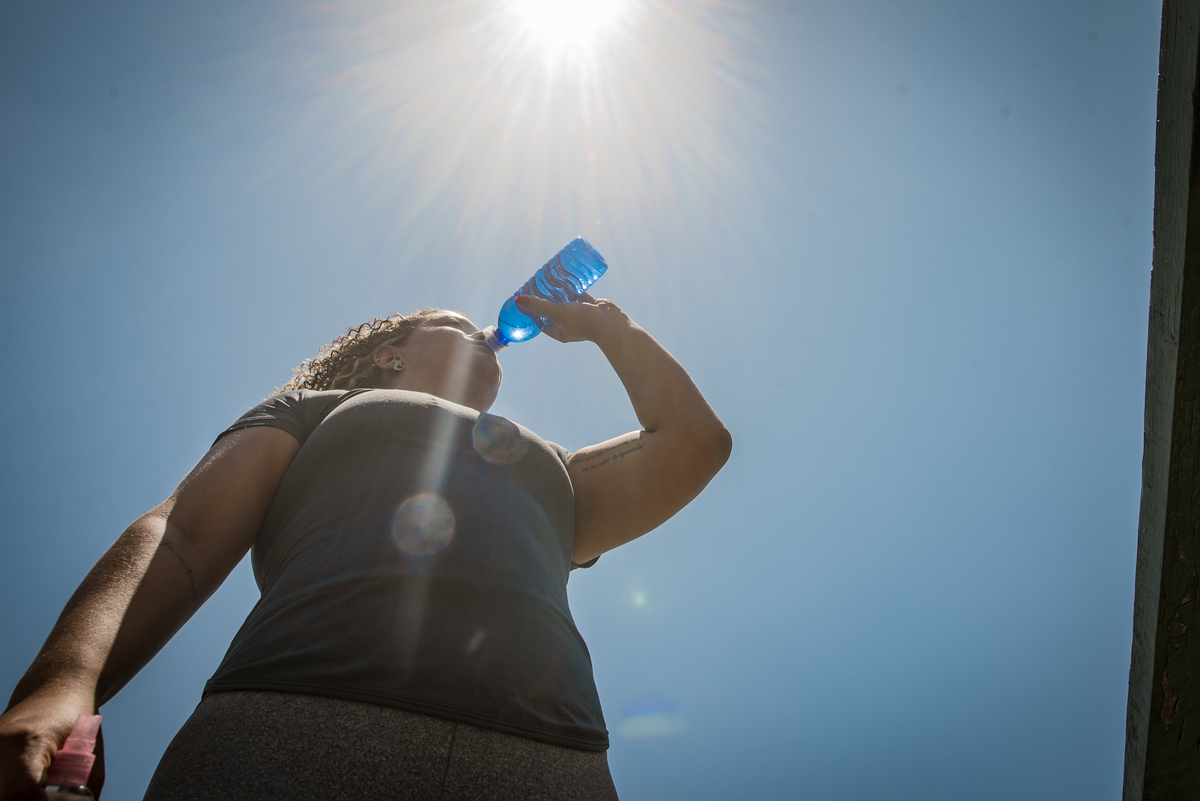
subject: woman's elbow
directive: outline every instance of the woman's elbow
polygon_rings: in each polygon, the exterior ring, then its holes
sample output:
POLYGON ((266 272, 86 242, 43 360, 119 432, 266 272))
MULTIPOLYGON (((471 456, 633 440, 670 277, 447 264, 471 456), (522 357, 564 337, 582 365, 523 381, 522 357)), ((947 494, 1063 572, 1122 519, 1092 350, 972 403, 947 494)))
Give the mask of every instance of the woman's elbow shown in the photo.
POLYGON ((676 431, 670 456, 671 474, 689 478, 683 479, 685 484, 693 487, 696 492, 703 488, 726 464, 732 452, 732 435, 720 420, 692 426, 685 430, 676 431))
POLYGON ((732 436, 728 429, 719 421, 705 439, 705 451, 704 455, 707 463, 711 466, 711 471, 714 476, 727 462, 731 455, 733 443, 732 436))
POLYGON ((717 439, 718 468, 723 467, 730 457, 732 452, 733 442, 732 436, 728 429, 722 424, 719 428, 717 439))

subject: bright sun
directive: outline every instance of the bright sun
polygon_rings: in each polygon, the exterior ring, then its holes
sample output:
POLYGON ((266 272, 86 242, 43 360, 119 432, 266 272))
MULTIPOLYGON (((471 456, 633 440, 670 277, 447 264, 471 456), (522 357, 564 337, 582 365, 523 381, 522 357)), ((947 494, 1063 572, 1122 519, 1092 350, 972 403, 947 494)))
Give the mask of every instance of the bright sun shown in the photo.
POLYGON ((509 0, 509 4, 523 30, 544 47, 553 50, 585 46, 599 35, 615 27, 621 20, 629 5, 629 0, 509 0))

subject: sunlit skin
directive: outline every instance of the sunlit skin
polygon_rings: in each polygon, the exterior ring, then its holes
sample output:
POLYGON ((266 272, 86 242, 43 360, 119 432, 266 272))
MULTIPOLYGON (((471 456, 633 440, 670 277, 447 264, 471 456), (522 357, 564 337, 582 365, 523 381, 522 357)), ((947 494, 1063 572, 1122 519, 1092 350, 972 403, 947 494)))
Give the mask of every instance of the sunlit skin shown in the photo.
POLYGON ((450 311, 423 323, 400 345, 381 345, 373 354, 374 363, 381 369, 381 388, 422 391, 485 413, 494 403, 502 380, 502 370, 495 354, 486 344, 483 333, 466 316, 450 311), (393 366, 398 360, 403 369, 395 370, 393 366))

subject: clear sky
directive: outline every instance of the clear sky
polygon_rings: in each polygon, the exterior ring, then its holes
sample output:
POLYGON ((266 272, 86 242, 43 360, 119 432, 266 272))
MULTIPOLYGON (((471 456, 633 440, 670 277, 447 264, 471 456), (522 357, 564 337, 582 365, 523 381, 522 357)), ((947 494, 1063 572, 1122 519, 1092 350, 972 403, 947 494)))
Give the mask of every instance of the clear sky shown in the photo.
MULTIPOLYGON (((505 0, 172 3, 11 0, 0 6, 0 293, 4 375, 0 437, 0 686, 13 687, 84 572, 131 520, 163 499, 224 427, 290 377, 290 368, 348 327, 380 314, 444 305, 489 324, 504 299, 572 236, 585 235, 611 264, 593 293, 614 299, 686 365, 735 438, 733 459, 697 501, 664 526, 571 578, 570 602, 589 645, 612 739, 610 762, 622 799, 1117 799, 1120 794, 1138 504, 1152 221, 1154 126, 1161 5, 1147 0, 790 0, 634 0, 611 27, 558 48, 541 39, 505 0)), ((161 752, 191 709, 257 594, 247 562, 123 694, 104 708, 110 799, 139 798, 161 752)), ((595 346, 538 338, 504 352, 505 382, 494 410, 572 449, 636 428, 629 402, 595 346)))

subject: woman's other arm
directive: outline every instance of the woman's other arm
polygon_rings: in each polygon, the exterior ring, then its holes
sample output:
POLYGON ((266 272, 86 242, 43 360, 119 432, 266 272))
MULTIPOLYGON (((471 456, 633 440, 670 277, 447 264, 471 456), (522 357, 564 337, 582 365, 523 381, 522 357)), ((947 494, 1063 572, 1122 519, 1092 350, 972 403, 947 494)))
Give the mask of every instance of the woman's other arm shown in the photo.
POLYGON ((299 447, 294 437, 279 428, 253 427, 236 431, 220 440, 163 503, 131 524, 94 566, 69 601, 36 658, 19 683, 0 722, 0 798, 35 787, 79 714, 91 714, 126 684, 215 591, 252 545, 279 482, 299 447))
POLYGON ((733 439, 684 369, 664 348, 613 303, 584 295, 578 302, 557 304, 526 296, 517 302, 524 311, 550 319, 546 333, 560 341, 591 340, 601 349, 625 387, 642 429, 578 450, 569 458, 568 469, 576 497, 576 529, 573 562, 580 564, 636 538, 662 524, 696 497, 728 460, 733 439))

